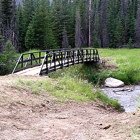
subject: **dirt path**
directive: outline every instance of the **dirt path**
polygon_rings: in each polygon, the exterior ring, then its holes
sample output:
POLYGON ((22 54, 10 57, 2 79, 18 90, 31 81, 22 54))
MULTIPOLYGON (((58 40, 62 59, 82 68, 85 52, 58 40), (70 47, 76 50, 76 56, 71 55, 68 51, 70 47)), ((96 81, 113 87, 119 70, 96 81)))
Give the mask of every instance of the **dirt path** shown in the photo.
POLYGON ((133 113, 126 113, 118 112, 104 106, 100 106, 93 102, 83 103, 79 103, 74 101, 70 101, 66 103, 57 102, 55 98, 47 94, 37 95, 33 94, 28 90, 15 88, 17 87, 12 85, 19 79, 25 78, 29 78, 32 80, 36 80, 36 77, 28 76, 29 77, 19 76, 7 76, 3 77, 0 77, 0 140, 140 140, 140 111, 133 113), (133 131, 138 132, 133 136, 133 131))

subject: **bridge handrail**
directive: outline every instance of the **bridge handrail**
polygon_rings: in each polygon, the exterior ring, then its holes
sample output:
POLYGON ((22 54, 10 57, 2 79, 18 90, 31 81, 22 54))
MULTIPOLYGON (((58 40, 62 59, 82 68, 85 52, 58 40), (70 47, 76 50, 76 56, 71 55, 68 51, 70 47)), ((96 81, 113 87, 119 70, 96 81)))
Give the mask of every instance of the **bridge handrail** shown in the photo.
POLYGON ((81 63, 88 62, 98 62, 100 60, 99 55, 97 49, 87 49, 83 48, 85 49, 70 49, 58 51, 51 51, 46 54, 44 61, 42 64, 42 67, 41 67, 39 75, 51 73, 50 72, 57 70, 55 69, 60 69, 64 67, 64 66, 67 67, 67 66, 81 63), (46 66, 44 69, 43 66, 46 65, 46 66), (78 55, 75 55, 76 54, 78 55))
POLYGON ((44 54, 42 56, 42 53, 47 53, 45 52, 47 51, 37 51, 39 52, 35 51, 37 52, 29 52, 21 54, 14 68, 12 73, 18 72, 18 71, 26 69, 30 67, 33 67, 41 64, 42 62, 43 57, 44 59, 44 54), (27 66, 28 63, 29 63, 31 64, 27 66), (35 56, 36 53, 38 56, 35 56))

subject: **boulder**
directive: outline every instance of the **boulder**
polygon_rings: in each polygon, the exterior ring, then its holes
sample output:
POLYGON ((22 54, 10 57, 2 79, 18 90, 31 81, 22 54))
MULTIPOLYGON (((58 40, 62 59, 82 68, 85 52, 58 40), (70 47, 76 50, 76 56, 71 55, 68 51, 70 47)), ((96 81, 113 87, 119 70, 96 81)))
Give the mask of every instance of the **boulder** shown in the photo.
POLYGON ((111 78, 107 78, 105 81, 105 86, 108 87, 115 88, 119 87, 123 87, 124 86, 124 82, 123 82, 120 80, 113 78, 109 77, 111 78))

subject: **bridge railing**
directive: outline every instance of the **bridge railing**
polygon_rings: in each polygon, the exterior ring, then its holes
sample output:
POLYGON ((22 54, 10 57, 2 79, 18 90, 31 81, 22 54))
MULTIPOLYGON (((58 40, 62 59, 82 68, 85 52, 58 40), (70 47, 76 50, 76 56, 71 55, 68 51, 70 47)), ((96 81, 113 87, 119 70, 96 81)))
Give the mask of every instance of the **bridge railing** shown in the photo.
POLYGON ((96 49, 82 49, 76 48, 74 49, 60 49, 46 50, 35 52, 24 53, 20 55, 20 56, 12 73, 13 73, 30 68, 37 66, 40 66, 40 70, 39 74, 41 75, 43 74, 47 74, 58 69, 60 69, 64 67, 68 67, 68 66, 80 63, 89 62, 97 62, 100 60, 98 52, 96 49))
POLYGON ((56 69, 61 69, 61 68, 70 66, 71 65, 87 62, 98 62, 100 60, 98 52, 96 49, 69 49, 65 50, 51 51, 47 53, 46 54, 44 58, 40 71, 39 75, 47 74, 51 72, 58 70, 56 69))
POLYGON ((26 53, 21 54, 14 68, 12 73, 13 73, 23 70, 37 66, 40 66, 42 63, 42 58, 43 60, 45 53, 46 55, 46 51, 40 51, 36 52, 32 52, 26 53))

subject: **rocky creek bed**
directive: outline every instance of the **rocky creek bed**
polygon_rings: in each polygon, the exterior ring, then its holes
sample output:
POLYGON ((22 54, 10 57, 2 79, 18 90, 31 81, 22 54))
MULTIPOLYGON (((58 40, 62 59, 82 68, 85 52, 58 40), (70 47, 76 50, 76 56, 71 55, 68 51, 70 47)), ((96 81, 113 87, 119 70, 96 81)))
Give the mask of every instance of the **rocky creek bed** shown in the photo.
POLYGON ((110 88, 106 87, 101 89, 107 96, 113 99, 119 100, 118 101, 121 105, 124 108, 125 112, 132 112, 136 110, 140 105, 140 86, 138 85, 134 85, 132 86, 126 86, 119 88, 110 88))

